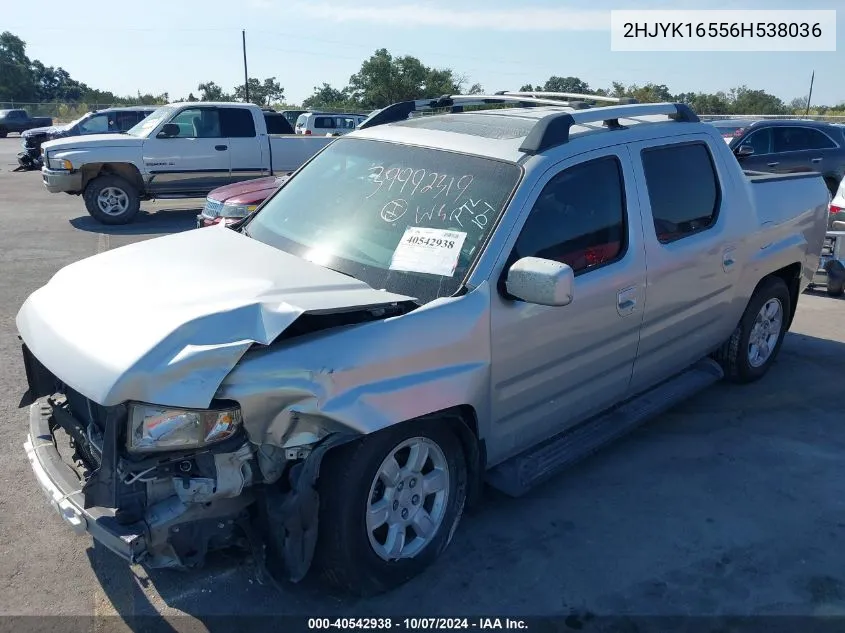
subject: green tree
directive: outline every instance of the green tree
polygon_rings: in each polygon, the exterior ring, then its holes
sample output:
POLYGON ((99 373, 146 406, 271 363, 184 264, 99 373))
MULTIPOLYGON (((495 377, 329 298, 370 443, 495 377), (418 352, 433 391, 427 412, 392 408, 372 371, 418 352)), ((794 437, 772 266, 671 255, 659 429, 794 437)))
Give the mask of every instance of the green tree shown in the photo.
POLYGON ((727 96, 724 92, 718 92, 714 94, 704 93, 691 93, 682 93, 675 95, 674 100, 689 105, 697 114, 730 114, 730 106, 727 96))
MULTIPOLYGON (((265 107, 284 99, 284 90, 274 76, 266 79, 262 82, 256 78, 248 78, 249 98, 250 102, 260 106, 265 107)), ((235 100, 246 101, 246 91, 244 85, 242 84, 235 88, 234 93, 235 100)))
POLYGON ((353 107, 350 97, 346 89, 339 90, 324 82, 322 86, 316 87, 315 85, 313 94, 304 100, 302 104, 303 108, 318 109, 339 109, 353 107))
POLYGON ((442 95, 459 93, 463 79, 456 76, 452 70, 426 67, 418 58, 412 56, 394 57, 385 49, 379 49, 368 59, 364 61, 359 72, 351 76, 349 81, 348 92, 358 107, 376 109, 400 101, 437 97, 442 95))
POLYGON ((542 87, 542 91, 551 92, 564 92, 584 94, 590 92, 589 85, 577 77, 567 77, 551 76, 542 87))
POLYGON ((476 83, 471 86, 467 92, 467 94, 473 95, 480 94, 484 94, 483 86, 479 83, 476 83))
POLYGON ((0 101, 32 101, 37 99, 37 92, 36 83, 31 68, 31 63, 26 54, 26 45, 24 41, 10 32, 6 31, 0 34, 0 101))
POLYGON ((232 97, 228 94, 224 92, 223 88, 213 81, 209 81, 198 84, 197 89, 200 92, 199 101, 231 101, 232 97))
POLYGON ((786 114, 788 109, 781 99, 762 90, 753 90, 744 85, 732 89, 729 96, 731 103, 730 109, 732 114, 786 114))

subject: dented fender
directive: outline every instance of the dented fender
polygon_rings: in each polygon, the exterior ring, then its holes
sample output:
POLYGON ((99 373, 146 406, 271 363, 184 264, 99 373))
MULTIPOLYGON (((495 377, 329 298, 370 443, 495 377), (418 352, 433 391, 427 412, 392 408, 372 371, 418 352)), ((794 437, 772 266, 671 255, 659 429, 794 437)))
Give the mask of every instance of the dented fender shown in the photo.
POLYGON ((289 449, 313 443, 332 433, 366 435, 406 420, 456 406, 469 405, 476 411, 483 438, 485 421, 489 419, 490 321, 490 287, 486 282, 464 295, 438 299, 409 313, 377 321, 320 332, 248 351, 224 380, 217 394, 219 398, 235 400, 241 404, 244 427, 252 442, 272 451, 272 447, 289 449))

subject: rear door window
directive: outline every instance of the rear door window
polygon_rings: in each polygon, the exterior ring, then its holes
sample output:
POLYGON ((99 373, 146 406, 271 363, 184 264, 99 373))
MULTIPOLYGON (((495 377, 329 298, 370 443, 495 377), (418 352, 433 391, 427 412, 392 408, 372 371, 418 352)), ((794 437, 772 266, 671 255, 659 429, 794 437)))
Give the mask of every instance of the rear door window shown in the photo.
POLYGON ((243 108, 221 108, 220 112, 222 136, 228 138, 248 138, 256 136, 256 131, 253 116, 251 111, 243 108))
POLYGON ((809 136, 810 149, 832 149, 836 148, 836 144, 824 133, 818 130, 808 128, 809 136))
POLYGON ((138 123, 140 119, 139 118, 140 113, 136 111, 126 111, 122 112, 118 112, 114 113, 115 123, 114 127, 116 131, 126 131, 138 123))
POLYGON ((293 134, 294 130, 284 115, 274 114, 267 113, 264 117, 268 132, 271 134, 293 134))
POLYGON ((641 152, 648 193, 657 239, 664 244, 679 240, 710 228, 715 224, 720 207, 721 195, 718 178, 710 152, 705 143, 693 142, 646 149, 641 152))
POLYGON ((775 128, 774 133, 774 150, 776 153, 796 151, 801 151, 821 149, 830 149, 835 147, 835 144, 824 134, 814 129, 807 127, 784 127, 775 128))

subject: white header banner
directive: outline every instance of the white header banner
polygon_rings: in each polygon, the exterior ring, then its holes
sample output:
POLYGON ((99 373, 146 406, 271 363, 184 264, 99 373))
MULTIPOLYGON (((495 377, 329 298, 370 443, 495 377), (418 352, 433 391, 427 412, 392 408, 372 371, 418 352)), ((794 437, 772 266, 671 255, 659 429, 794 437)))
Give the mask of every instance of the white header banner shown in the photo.
POLYGON ((742 52, 836 52, 836 10, 612 10, 611 15, 611 51, 709 51, 742 52))

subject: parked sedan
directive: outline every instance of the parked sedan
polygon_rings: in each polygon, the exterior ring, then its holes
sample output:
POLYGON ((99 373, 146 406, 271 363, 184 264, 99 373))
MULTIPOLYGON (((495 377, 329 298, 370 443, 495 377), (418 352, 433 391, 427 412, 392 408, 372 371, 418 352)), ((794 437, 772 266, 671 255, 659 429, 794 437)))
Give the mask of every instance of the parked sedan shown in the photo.
POLYGON ((272 176, 226 185, 213 190, 206 199, 206 203, 201 214, 197 216, 197 227, 201 228, 222 223, 227 225, 238 221, 249 215, 283 183, 287 180, 289 176, 272 176))
POLYGON ((740 162, 742 167, 747 170, 780 173, 815 172, 822 174, 831 194, 834 196, 845 173, 845 129, 827 122, 804 120, 765 120, 755 122, 743 130, 740 136, 735 136, 729 145, 740 162))

